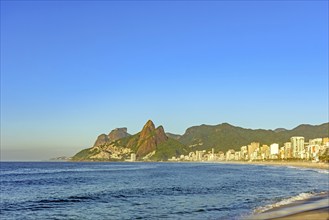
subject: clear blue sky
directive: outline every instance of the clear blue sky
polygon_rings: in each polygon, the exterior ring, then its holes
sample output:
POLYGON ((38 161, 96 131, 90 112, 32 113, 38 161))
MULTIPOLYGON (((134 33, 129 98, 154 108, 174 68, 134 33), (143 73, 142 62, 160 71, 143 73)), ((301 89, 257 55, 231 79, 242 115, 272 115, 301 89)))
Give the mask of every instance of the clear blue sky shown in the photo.
POLYGON ((328 121, 328 1, 320 1, 139 1, 1 1, 1 149, 3 159, 46 159, 52 156, 70 155, 82 148, 91 146, 99 133, 107 133, 113 128, 126 126, 131 134, 138 132, 149 118, 157 125, 163 125, 166 131, 182 134, 190 126, 202 124, 216 124, 227 122, 240 127, 273 129, 283 127, 290 129, 302 123, 320 124, 328 121))

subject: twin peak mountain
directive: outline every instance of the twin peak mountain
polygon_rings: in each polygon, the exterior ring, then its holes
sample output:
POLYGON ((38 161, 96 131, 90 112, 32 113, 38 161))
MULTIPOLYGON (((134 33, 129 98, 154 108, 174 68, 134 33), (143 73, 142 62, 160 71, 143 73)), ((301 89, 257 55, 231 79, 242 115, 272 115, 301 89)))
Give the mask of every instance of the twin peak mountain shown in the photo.
POLYGON ((132 135, 127 132, 127 128, 118 128, 111 131, 108 135, 104 134, 99 135, 93 147, 81 151, 75 155, 72 159, 77 161, 88 160, 100 161, 105 160, 120 161, 125 160, 129 160, 132 153, 136 154, 137 160, 167 160, 173 156, 178 156, 186 152, 184 145, 173 139, 167 136, 162 125, 156 128, 153 122, 149 119, 140 132, 134 135, 132 135))

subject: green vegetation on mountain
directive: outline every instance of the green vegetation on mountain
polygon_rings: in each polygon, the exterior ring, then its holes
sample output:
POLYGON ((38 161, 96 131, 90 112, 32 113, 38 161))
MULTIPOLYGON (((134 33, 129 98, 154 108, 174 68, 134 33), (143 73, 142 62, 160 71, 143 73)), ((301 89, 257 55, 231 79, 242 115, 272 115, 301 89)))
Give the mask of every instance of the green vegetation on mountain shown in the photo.
POLYGON ((167 132, 166 131, 166 135, 170 138, 177 140, 182 137, 181 136, 181 135, 171 133, 167 132))
POLYGON ((174 156, 177 157, 178 157, 183 154, 184 155, 188 154, 189 152, 185 146, 183 144, 176 140, 169 138, 168 141, 165 142, 157 146, 157 149, 155 153, 151 158, 151 160, 158 161, 166 161, 174 156))
POLYGON ((216 150, 226 151, 229 149, 233 149, 238 150, 242 146, 250 144, 252 142, 259 142, 263 144, 279 143, 281 146, 284 142, 288 142, 292 136, 304 136, 306 141, 313 138, 322 137, 329 137, 329 123, 315 126, 309 125, 301 125, 291 130, 280 129, 280 132, 276 131, 260 129, 255 130, 236 127, 226 123, 222 123, 224 124, 214 125, 215 126, 207 125, 195 126, 187 129, 184 135, 177 140, 189 147, 191 151, 198 150, 210 150, 212 147, 216 150))
POLYGON ((91 157, 99 153, 100 152, 99 149, 95 148, 90 148, 82 150, 72 157, 72 160, 75 161, 79 161, 90 160, 90 156, 91 157))

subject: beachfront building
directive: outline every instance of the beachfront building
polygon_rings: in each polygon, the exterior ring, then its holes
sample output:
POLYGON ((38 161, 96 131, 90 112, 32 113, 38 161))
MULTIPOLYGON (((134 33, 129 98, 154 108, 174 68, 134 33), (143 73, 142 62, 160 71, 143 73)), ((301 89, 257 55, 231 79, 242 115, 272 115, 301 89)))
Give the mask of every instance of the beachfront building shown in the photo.
POLYGON ((316 145, 321 146, 323 142, 323 139, 321 138, 316 138, 314 139, 310 139, 309 141, 309 145, 316 145))
POLYGON ((214 151, 214 148, 212 148, 212 150, 208 158, 208 161, 215 161, 217 159, 214 151))
POLYGON ((285 160, 285 147, 284 146, 280 148, 279 153, 279 158, 283 160, 284 158, 285 160))
POLYGON ((241 152, 240 151, 236 151, 235 153, 234 160, 241 160, 241 152))
MULTIPOLYGON (((129 161, 134 162, 136 161, 136 155, 137 154, 133 153, 131 155, 131 160, 129 161)), ((128 158, 129 158, 129 157, 128 156, 128 158)))
POLYGON ((196 161, 203 161, 203 156, 205 152, 206 151, 196 151, 196 161))
POLYGON ((269 157, 270 153, 270 149, 268 145, 262 145, 260 148, 260 155, 262 160, 267 160, 269 157))
POLYGON ((231 149, 227 151, 225 156, 227 161, 232 160, 234 160, 235 156, 235 150, 231 149))
POLYGON ((291 142, 285 142, 284 145, 284 152, 285 150, 284 156, 285 154, 284 158, 287 159, 291 159, 292 157, 292 147, 291 142))
POLYGON ((241 153, 240 158, 241 156, 241 160, 248 160, 248 150, 247 146, 242 146, 240 150, 241 153))
POLYGON ((293 157, 296 158, 304 158, 304 137, 299 137, 295 136, 297 137, 291 137, 291 144, 293 153, 293 157))
POLYGON ((248 158, 249 160, 253 160, 257 159, 257 151, 256 151, 259 147, 260 144, 257 142, 253 142, 249 145, 248 146, 248 158))
POLYGON ((319 161, 319 155, 324 151, 325 147, 325 145, 323 145, 323 139, 321 138, 316 138, 314 139, 310 139, 306 149, 306 159, 312 160, 319 161))
POLYGON ((270 159, 278 159, 279 149, 279 145, 276 143, 274 143, 270 145, 270 159))

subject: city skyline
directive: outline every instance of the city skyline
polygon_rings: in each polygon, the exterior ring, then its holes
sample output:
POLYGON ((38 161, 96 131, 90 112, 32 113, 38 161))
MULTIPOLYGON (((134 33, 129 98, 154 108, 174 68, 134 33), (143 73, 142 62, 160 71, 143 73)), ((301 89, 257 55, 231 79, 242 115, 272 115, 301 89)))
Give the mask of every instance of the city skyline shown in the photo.
POLYGON ((71 2, 51 1, 45 2, 1 1, 1 151, 20 151, 23 156, 29 151, 41 157, 52 151, 58 151, 58 156, 67 155, 92 144, 96 135, 107 132, 118 127, 127 127, 129 133, 137 133, 146 120, 151 119, 164 126, 167 132, 183 134, 188 127, 203 124, 218 124, 226 122, 240 127, 271 129, 282 128, 291 129, 301 124, 319 125, 328 121, 328 1, 305 1, 229 2, 225 1, 191 2, 133 2, 77 1, 71 2))

